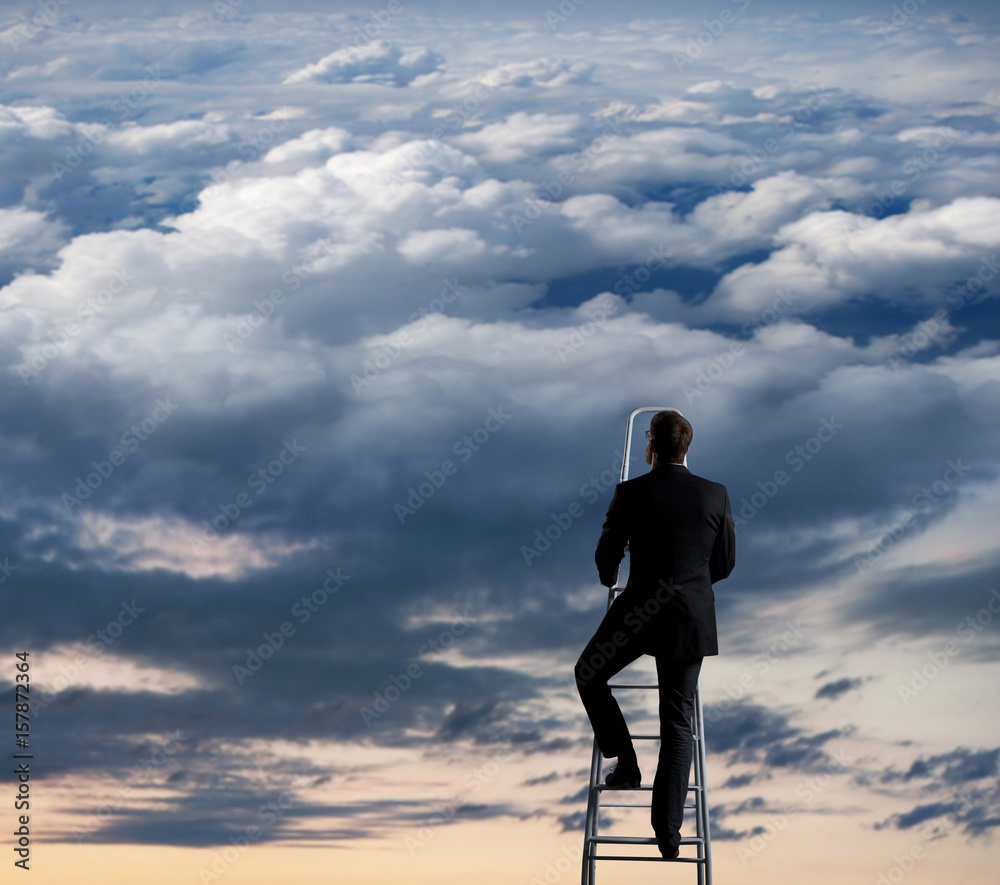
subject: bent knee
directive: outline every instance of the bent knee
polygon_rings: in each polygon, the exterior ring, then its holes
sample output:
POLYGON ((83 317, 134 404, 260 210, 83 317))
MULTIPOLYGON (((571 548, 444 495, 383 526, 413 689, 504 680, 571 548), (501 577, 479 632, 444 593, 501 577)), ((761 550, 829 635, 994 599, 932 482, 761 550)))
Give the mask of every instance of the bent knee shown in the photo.
POLYGON ((577 685, 581 690, 592 685, 598 673, 592 665, 581 656, 577 661, 574 668, 574 673, 577 685))

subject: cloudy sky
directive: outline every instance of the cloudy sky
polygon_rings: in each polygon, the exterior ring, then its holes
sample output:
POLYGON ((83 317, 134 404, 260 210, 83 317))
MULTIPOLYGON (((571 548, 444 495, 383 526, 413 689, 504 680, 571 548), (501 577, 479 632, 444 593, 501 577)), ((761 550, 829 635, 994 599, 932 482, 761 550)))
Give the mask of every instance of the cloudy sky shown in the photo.
MULTIPOLYGON (((1000 559, 995 518, 1000 504, 1000 163, 1000 22, 985 3, 570 3, 445 4, 393 0, 378 7, 226 0, 149 4, 45 0, 0 7, 0 577, 4 705, 13 713, 17 652, 30 653, 31 867, 38 885, 208 882, 485 883, 576 880, 592 737, 571 669, 606 607, 592 555, 621 465, 626 416, 636 406, 678 407, 695 427, 688 467, 727 486, 738 526, 736 571, 716 588, 721 653, 702 669, 716 877, 746 883, 993 882, 1000 811, 1000 559)), ((658 865, 607 865, 601 881, 660 881, 658 865)), ((648 835, 646 813, 615 811, 610 832, 648 835)), ((625 700, 635 730, 651 727, 652 706, 625 700)), ((18 824, 5 802, 4 832, 18 824)))

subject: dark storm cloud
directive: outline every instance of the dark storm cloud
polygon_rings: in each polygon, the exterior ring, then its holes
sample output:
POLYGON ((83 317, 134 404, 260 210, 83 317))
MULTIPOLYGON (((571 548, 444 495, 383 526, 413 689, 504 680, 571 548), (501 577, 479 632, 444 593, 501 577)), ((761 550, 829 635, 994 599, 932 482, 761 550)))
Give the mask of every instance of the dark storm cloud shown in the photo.
POLYGON ((715 808, 710 809, 711 829, 711 836, 713 840, 726 841, 741 841, 766 832, 766 828, 762 826, 739 830, 721 825, 717 825, 714 821, 715 813, 715 808))
POLYGON ((569 832, 574 833, 578 833, 583 830, 586 818, 586 811, 580 811, 560 816, 557 819, 561 826, 560 832, 564 833, 569 832))
POLYGON ((730 765, 740 763, 761 763, 761 771, 771 768, 785 768, 810 772, 829 766, 832 758, 822 747, 833 739, 850 735, 856 729, 852 726, 815 733, 809 733, 791 722, 792 714, 746 701, 739 701, 715 720, 706 719, 706 744, 710 752, 722 754, 730 765))
POLYGON ((911 830, 918 827, 924 839, 944 838, 956 831, 972 839, 981 838, 988 843, 995 834, 996 827, 1000 827, 1000 784, 995 783, 985 789, 972 789, 955 792, 950 799, 916 805, 908 811, 893 815, 874 825, 877 830, 892 827, 902 830, 911 830))
POLYGON ((872 624, 872 629, 880 634, 903 633, 915 636, 936 634, 943 643, 954 642, 953 650, 946 653, 951 656, 959 654, 967 660, 994 661, 1000 654, 1000 619, 1000 600, 997 596, 996 586, 1000 557, 989 555, 967 565, 948 568, 903 568, 890 580, 877 582, 877 592, 853 600, 849 608, 850 617, 872 624), (942 593, 942 585, 947 585, 948 593, 942 593))
POLYGON ((843 678, 832 682, 826 683, 817 690, 814 696, 817 699, 828 699, 835 700, 842 696, 853 689, 859 688, 865 681, 860 678, 843 678))
POLYGON ((560 778, 560 776, 558 772, 553 771, 546 775, 530 778, 522 782, 522 786, 533 786, 552 782, 560 778))
POLYGON ((723 789, 730 788, 737 788, 746 786, 761 778, 762 775, 751 773, 740 775, 731 775, 722 785, 723 789))
MULTIPOLYGON (((417 827, 424 821, 436 821, 432 812, 418 810, 421 804, 394 801, 320 805, 303 801, 293 778, 289 787, 252 788, 239 789, 214 787, 212 791, 202 790, 160 801, 161 808, 123 808, 109 813, 104 807, 78 811, 82 822, 73 828, 73 838, 85 843, 104 844, 125 843, 200 846, 228 845, 241 839, 253 844, 270 842, 301 843, 352 840, 384 833, 388 826, 417 827), (344 826, 323 825, 322 820, 344 820, 344 826)), ((492 816, 508 816, 510 811, 496 807, 492 816)), ((477 816, 474 808, 470 816, 477 816)))
POLYGON ((978 750, 960 746, 949 752, 915 759, 905 772, 891 766, 879 775, 878 782, 884 784, 911 784, 919 786, 922 794, 932 800, 920 802, 906 811, 893 814, 874 825, 876 829, 893 828, 907 830, 919 827, 924 839, 944 838, 953 832, 959 832, 971 838, 991 838, 992 833, 1000 824, 1000 781, 997 777, 1000 748, 978 750))
POLYGON ((899 772, 890 769, 883 773, 880 779, 884 783, 896 781, 908 782, 917 779, 935 779, 946 785, 953 785, 997 775, 1000 755, 1000 747, 989 750, 971 750, 959 746, 953 751, 915 760, 907 771, 899 772))

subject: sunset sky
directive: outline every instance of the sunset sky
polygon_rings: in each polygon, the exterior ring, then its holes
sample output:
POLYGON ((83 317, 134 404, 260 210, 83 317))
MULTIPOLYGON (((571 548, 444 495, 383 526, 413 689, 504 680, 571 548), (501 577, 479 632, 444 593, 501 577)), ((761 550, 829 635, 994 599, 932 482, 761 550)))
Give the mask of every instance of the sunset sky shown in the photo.
MULTIPOLYGON (((716 590, 720 653, 702 666, 715 882, 748 885, 986 885, 997 880, 1000 764, 1000 13, 990 2, 539 2, 470 3, 39 0, 0 6, 0 504, 1 698, 13 724, 17 652, 29 652, 31 808, 15 810, 16 777, 5 781, 3 882, 30 880, 13 866, 18 814, 28 814, 33 885, 143 885, 312 883, 529 885, 578 881, 592 734, 572 679, 573 664, 606 608, 592 556, 621 465, 626 416, 639 405, 679 408, 695 429, 688 468, 727 487, 737 525, 737 568, 716 590)), ((602 864, 601 883, 694 882, 690 865, 602 864)), ((607 832, 651 836, 647 812, 613 811, 607 832)), ((635 731, 656 728, 649 697, 624 698, 635 731)), ((656 747, 642 746, 643 781, 652 782, 656 747)), ((648 470, 637 446, 629 473, 648 470)))

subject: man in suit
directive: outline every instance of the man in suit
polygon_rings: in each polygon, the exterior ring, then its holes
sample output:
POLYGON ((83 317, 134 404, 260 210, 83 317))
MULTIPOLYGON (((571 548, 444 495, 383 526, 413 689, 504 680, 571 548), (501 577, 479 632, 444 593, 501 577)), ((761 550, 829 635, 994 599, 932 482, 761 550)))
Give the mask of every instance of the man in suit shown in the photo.
POLYGON ((703 657, 718 654, 713 583, 728 577, 735 565, 735 530, 726 486, 692 474, 683 463, 693 435, 691 424, 676 411, 662 411, 652 417, 645 459, 652 468, 648 474, 617 484, 594 556, 602 585, 613 587, 627 544, 630 554, 630 575, 624 591, 615 599, 575 666, 576 682, 603 756, 619 760, 605 782, 613 788, 637 788, 642 778, 626 723, 607 681, 644 653, 655 657, 659 688, 660 748, 652 795, 651 822, 662 856, 678 857, 681 827, 693 753, 691 722, 694 712, 694 697, 703 657))

